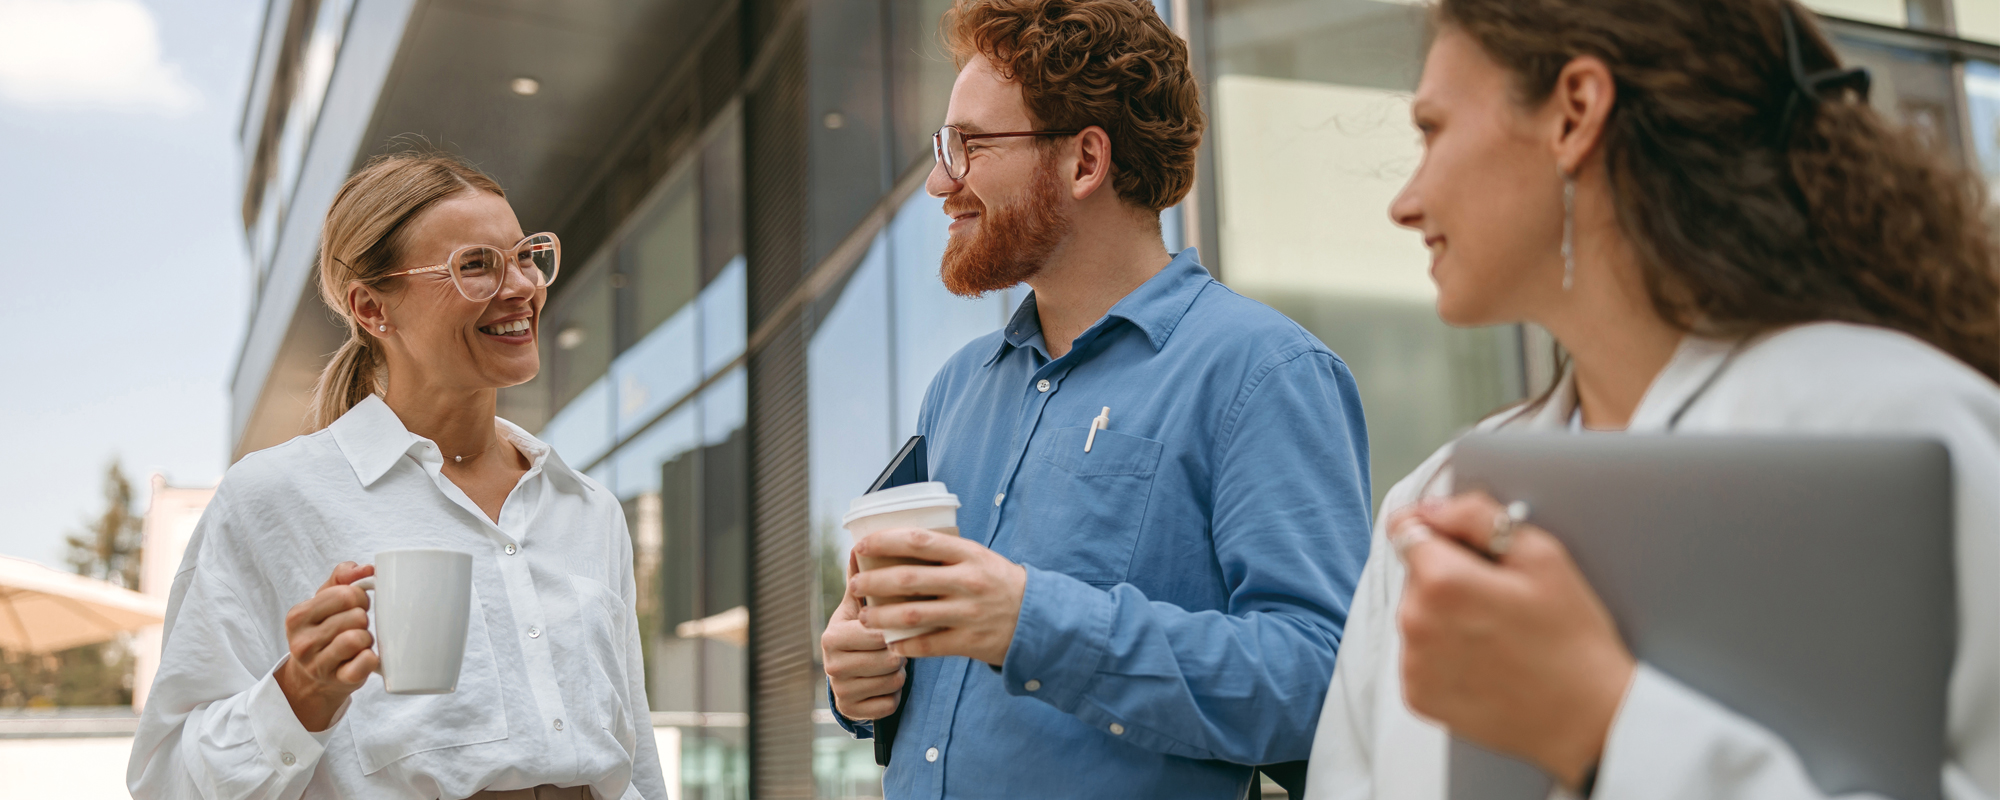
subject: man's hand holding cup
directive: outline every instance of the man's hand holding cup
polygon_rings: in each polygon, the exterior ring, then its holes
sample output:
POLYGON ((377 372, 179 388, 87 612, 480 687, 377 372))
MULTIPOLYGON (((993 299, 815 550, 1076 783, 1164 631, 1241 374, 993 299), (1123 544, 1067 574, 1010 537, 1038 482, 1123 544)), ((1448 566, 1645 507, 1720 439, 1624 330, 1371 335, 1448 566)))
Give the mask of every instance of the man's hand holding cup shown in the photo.
POLYGON ((892 604, 877 603, 859 610, 859 623, 872 630, 919 633, 888 642, 889 651, 904 657, 960 655, 1000 667, 1004 661, 1017 624, 1027 576, 1025 568, 979 544, 954 535, 921 528, 895 528, 874 533, 858 541, 853 550, 860 563, 898 561, 853 575, 848 582, 849 596, 902 599, 892 604))
MULTIPOLYGON (((882 632, 864 627, 859 618, 863 601, 854 591, 851 580, 839 606, 835 610, 822 637, 822 657, 836 709, 849 720, 876 720, 892 715, 897 709, 901 690, 907 678, 903 670, 905 659, 889 651, 882 632)), ((849 575, 857 573, 854 557, 850 554, 849 575)))

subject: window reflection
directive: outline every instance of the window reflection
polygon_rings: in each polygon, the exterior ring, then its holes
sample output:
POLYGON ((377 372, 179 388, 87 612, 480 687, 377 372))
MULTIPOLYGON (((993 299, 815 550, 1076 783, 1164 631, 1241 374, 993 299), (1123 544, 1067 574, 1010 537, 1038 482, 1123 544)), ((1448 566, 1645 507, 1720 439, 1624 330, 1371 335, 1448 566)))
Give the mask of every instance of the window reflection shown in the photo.
POLYGON ((957 76, 957 67, 938 36, 939 21, 952 4, 951 0, 910 0, 888 4, 889 24, 891 29, 889 49, 894 117, 893 135, 894 159, 892 166, 899 170, 931 159, 931 134, 942 126, 951 89, 957 76))
POLYGON ((1965 65, 1965 88, 1969 129, 1971 133, 1970 149, 1974 156, 1974 164, 1988 184, 1989 200, 2000 196, 2000 65, 1982 61, 1968 61, 1965 65))
POLYGON ((550 360, 549 368, 554 407, 564 408, 606 374, 612 358, 613 302, 611 271, 602 257, 584 266, 567 290, 550 301, 543 314, 541 350, 550 360))
POLYGON ((719 122, 700 151, 677 168, 627 232, 558 289, 543 315, 543 373, 535 381, 502 394, 509 408, 557 408, 539 434, 569 462, 614 491, 624 505, 633 542, 642 644, 655 727, 678 728, 678 735, 661 735, 664 759, 679 761, 680 798, 719 800, 748 797, 748 570, 749 502, 746 373, 736 362, 748 341, 742 225, 741 128, 732 117, 719 122))
POLYGON ((700 295, 702 365, 704 374, 711 374, 723 368, 743 353, 747 343, 747 270, 744 256, 738 255, 730 259, 700 295))
POLYGON ((1846 35, 1835 35, 1832 42, 1845 64, 1868 67, 1871 75, 1870 101, 1879 113, 1912 127, 1921 139, 1944 150, 1956 158, 1962 151, 1958 128, 1951 62, 1946 54, 1898 47, 1846 35))
POLYGON ((262 179, 245 219, 252 256, 258 267, 258 286, 273 266, 278 235, 304 162, 332 76, 354 0, 326 0, 314 5, 300 5, 300 9, 313 9, 312 29, 288 69, 275 78, 290 85, 273 88, 272 102, 286 104, 283 108, 266 110, 279 121, 275 130, 265 134, 276 138, 262 142, 251 168, 262 179))
POLYGON ((611 379, 605 376, 592 383, 549 421, 538 437, 551 446, 575 469, 589 469, 608 449, 611 443, 612 403, 611 379))
MULTIPOLYGON (((737 370, 620 450, 620 474, 653 463, 659 510, 657 580, 641 575, 659 596, 656 620, 642 620, 648 644, 649 697, 664 723, 682 726, 682 779, 687 798, 739 798, 747 796, 747 662, 748 448, 744 429, 746 380, 737 370)), ((635 490, 644 511, 650 481, 628 478, 624 490, 635 490)), ((634 539, 638 553, 646 553, 655 533, 641 527, 634 539)))
POLYGON ((1027 294, 1023 286, 975 299, 960 298, 945 289, 939 275, 941 257, 948 238, 948 218, 942 213, 942 200, 919 193, 906 201, 886 230, 893 264, 894 344, 894 415, 896 446, 915 432, 918 413, 929 383, 950 356, 971 340, 1002 327, 1016 302, 1027 294))
MULTIPOLYGON (((816 636, 843 596, 845 567, 853 540, 839 523, 851 499, 863 492, 895 452, 890 350, 891 323, 888 285, 888 245, 879 235, 813 333, 807 350, 809 458, 813 545, 817 560, 819 586, 812 614, 816 636)), ((872 742, 854 740, 829 720, 817 723, 813 766, 819 798, 879 797, 880 770, 874 766, 872 742)), ((827 707, 823 689, 816 704, 827 707)))
POLYGON ((1232 287, 1289 315, 1337 352, 1356 374, 1369 424, 1373 487, 1378 501, 1388 488, 1463 427, 1521 394, 1519 333, 1512 327, 1455 331, 1436 319, 1428 256, 1418 236, 1391 224, 1386 209, 1421 158, 1420 141, 1409 123, 1408 104, 1425 56, 1424 10, 1414 5, 1366 0, 1218 0, 1211 7, 1216 77, 1212 98, 1221 275, 1232 287))

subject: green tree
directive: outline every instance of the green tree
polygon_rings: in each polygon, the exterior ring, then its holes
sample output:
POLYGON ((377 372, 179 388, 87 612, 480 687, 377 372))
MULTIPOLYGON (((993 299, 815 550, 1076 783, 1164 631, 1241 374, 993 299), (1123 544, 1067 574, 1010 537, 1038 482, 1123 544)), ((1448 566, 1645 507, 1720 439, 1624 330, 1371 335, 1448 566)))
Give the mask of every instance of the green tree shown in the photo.
MULTIPOLYGON (((128 705, 132 696, 133 655, 125 640, 116 640, 43 655, 0 651, 0 706, 77 706, 128 705)), ((66 559, 77 574, 137 590, 141 556, 143 517, 134 511, 133 490, 116 459, 108 466, 104 481, 105 509, 66 537, 69 551, 66 559)))
POLYGON ((93 519, 86 520, 84 528, 67 536, 69 552, 67 559, 77 574, 113 583, 137 591, 141 559, 143 517, 134 511, 134 499, 131 485, 124 475, 120 464, 115 458, 107 468, 103 489, 105 509, 93 519))

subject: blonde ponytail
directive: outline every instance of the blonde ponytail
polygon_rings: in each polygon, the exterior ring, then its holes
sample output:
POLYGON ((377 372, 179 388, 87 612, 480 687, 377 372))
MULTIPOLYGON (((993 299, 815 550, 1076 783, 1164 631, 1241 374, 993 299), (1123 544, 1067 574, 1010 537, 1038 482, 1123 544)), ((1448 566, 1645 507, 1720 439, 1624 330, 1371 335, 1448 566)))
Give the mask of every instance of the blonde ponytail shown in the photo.
POLYGON ((327 427, 370 394, 382 391, 382 364, 374 342, 358 332, 351 332, 350 337, 333 355, 318 379, 314 394, 311 426, 316 429, 327 427))
POLYGON ((349 335, 319 375, 311 405, 309 428, 316 431, 332 424, 370 394, 384 391, 387 365, 378 341, 356 321, 347 300, 350 285, 378 286, 391 279, 384 277, 401 266, 408 223, 438 202, 464 192, 485 191, 502 197, 506 194, 492 178, 448 154, 432 152, 405 152, 377 157, 348 179, 330 206, 323 228, 318 264, 319 288, 322 301, 345 321, 349 335))

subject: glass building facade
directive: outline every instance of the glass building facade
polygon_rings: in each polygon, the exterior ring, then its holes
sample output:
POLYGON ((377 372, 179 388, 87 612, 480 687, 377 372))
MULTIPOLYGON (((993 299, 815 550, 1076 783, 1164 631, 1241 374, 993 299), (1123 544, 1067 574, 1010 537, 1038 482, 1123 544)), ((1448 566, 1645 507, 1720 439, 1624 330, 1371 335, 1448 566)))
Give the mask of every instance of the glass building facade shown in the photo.
MULTIPOLYGON (((879 797, 879 773, 867 742, 853 742, 831 722, 816 639, 840 593, 848 540, 838 516, 910 434, 932 373, 963 344, 1000 326, 1026 294, 1024 286, 971 301, 946 294, 936 277, 947 221, 921 186, 956 71, 937 38, 947 0, 609 0, 551 5, 492 0, 279 0, 271 4, 242 123, 245 235, 257 264, 256 304, 235 376, 232 450, 239 456, 300 433, 312 379, 343 333, 317 305, 311 272, 318 224, 342 178, 369 157, 419 138, 458 153, 499 178, 527 229, 557 231, 570 257, 540 321, 542 372, 534 381, 502 392, 502 414, 539 434, 622 499, 636 550, 648 686, 670 774, 688 799, 879 797)), ((1456 330, 1437 322, 1422 242, 1388 222, 1387 206, 1421 156, 1407 113, 1428 38, 1422 6, 1387 0, 1157 0, 1155 7, 1190 43, 1211 119, 1194 194, 1161 217, 1167 247, 1195 246, 1222 281, 1294 318, 1350 363, 1369 419, 1377 497, 1436 447, 1487 413, 1542 386, 1552 369, 1545 334, 1515 327, 1456 330)), ((1846 57, 1875 71, 1875 103, 2000 184, 2000 0, 1828 0, 1816 4, 1846 57)))

